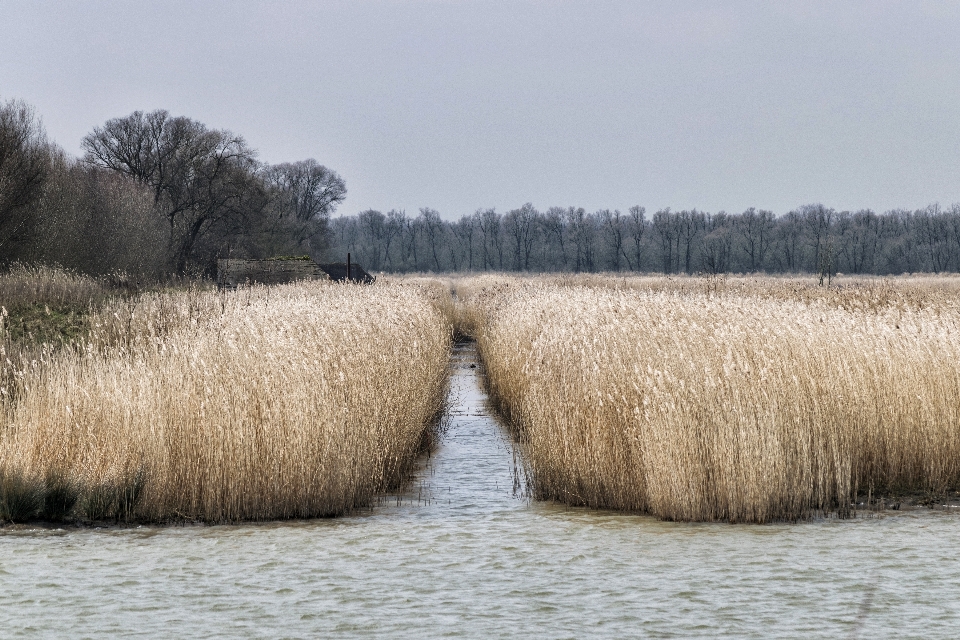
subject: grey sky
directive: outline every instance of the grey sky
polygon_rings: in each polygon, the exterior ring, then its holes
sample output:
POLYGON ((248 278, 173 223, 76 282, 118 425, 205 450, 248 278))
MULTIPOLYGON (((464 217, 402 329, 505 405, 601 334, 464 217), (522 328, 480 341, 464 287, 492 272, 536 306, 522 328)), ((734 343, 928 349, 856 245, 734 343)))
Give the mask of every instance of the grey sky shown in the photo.
POLYGON ((839 209, 913 207, 960 201, 960 5, 956 2, 418 2, 182 2, 0 2, 0 98, 20 97, 36 106, 52 138, 74 154, 84 133, 109 118, 158 107, 242 134, 269 163, 314 157, 345 177, 349 195, 339 212, 430 206, 452 219, 481 207, 513 208, 523 204, 623 208, 639 203, 651 211, 663 207, 739 211, 753 205, 782 213, 803 203, 820 202, 839 209))

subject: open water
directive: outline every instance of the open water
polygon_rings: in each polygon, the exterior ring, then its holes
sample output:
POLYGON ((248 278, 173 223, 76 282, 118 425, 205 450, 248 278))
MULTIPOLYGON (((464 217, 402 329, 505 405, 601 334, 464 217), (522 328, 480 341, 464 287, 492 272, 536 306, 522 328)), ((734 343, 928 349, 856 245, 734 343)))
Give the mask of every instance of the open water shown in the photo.
POLYGON ((764 526, 664 523, 648 517, 567 508, 515 498, 513 451, 508 438, 487 411, 474 364, 473 345, 459 345, 453 357, 452 411, 446 436, 402 495, 389 497, 366 512, 337 519, 250 525, 80 529, 10 528, 0 531, 0 638, 173 637, 198 638, 432 637, 613 638, 621 637, 838 638, 960 638, 960 516, 946 511, 891 512, 881 517, 764 526))

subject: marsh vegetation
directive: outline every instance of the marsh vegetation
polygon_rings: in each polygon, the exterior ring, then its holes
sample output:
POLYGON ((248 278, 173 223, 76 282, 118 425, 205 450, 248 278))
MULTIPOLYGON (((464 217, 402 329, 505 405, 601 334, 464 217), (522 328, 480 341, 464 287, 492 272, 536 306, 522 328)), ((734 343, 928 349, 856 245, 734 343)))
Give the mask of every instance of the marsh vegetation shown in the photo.
POLYGON ((0 519, 13 520, 226 522, 334 515, 350 512, 399 484, 430 440, 444 404, 452 339, 475 338, 491 399, 512 430, 529 490, 536 499, 650 514, 668 520, 765 522, 834 514, 842 517, 918 495, 936 503, 960 485, 960 277, 845 278, 840 285, 818 287, 816 278, 551 276, 385 277, 371 287, 318 282, 222 291, 193 287, 132 293, 109 282, 54 269, 17 267, 0 278, 4 306, 0 452, 0 519))
POLYGON ((192 289, 105 300, 85 316, 85 336, 56 350, 48 346, 19 361, 7 360, 2 399, 3 430, 0 434, 0 519, 14 520, 236 521, 338 515, 369 503, 376 494, 400 482, 410 463, 429 441, 431 429, 442 412, 451 329, 444 311, 445 292, 436 287, 408 284, 363 287, 319 282, 221 292, 192 289))
POLYGON ((850 514, 858 500, 916 492, 939 496, 960 486, 960 280, 952 277, 849 281, 844 287, 818 287, 815 280, 763 278, 624 278, 585 276, 529 278, 481 277, 456 281, 461 327, 476 336, 491 395, 515 431, 535 497, 577 505, 642 512, 673 520, 760 522, 801 519, 819 513, 850 514))

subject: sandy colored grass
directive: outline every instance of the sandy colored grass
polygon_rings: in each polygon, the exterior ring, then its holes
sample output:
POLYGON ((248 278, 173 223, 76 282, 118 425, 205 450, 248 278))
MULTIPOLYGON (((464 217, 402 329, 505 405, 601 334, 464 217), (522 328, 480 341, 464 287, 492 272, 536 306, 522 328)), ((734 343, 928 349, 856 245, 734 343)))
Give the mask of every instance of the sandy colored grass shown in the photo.
POLYGON ((110 288, 104 281, 64 269, 51 266, 35 266, 16 263, 0 274, 0 303, 8 310, 35 305, 64 306, 87 306, 93 301, 99 301, 110 295, 110 288))
POLYGON ((755 522, 798 519, 826 511, 846 515, 858 494, 906 491, 942 492, 960 485, 960 316, 956 278, 863 279, 827 290, 806 279, 772 278, 711 279, 593 278, 476 278, 457 281, 459 323, 476 336, 492 396, 516 429, 535 496, 580 505, 644 512, 672 520, 755 522))
POLYGON ((424 285, 344 285, 305 283, 224 293, 195 291, 155 294, 109 304, 92 319, 92 336, 77 349, 63 351, 21 367, 16 383, 3 391, 4 426, 0 443, 0 481, 5 519, 36 517, 152 521, 191 520, 218 522, 337 515, 366 504, 379 492, 400 481, 443 407, 451 326, 438 303, 444 296, 424 285))

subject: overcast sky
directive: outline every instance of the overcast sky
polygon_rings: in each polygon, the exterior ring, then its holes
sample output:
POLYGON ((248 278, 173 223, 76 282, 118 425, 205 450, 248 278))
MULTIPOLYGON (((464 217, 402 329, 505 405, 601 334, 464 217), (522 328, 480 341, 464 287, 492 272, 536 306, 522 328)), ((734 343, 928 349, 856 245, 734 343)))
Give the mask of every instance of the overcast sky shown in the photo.
POLYGON ((76 155, 84 134, 109 118, 159 108, 242 134, 268 163, 314 158, 343 175, 349 193, 339 213, 431 207, 452 219, 486 206, 505 211, 529 201, 541 209, 553 205, 627 209, 631 204, 737 212, 754 205, 780 213, 813 201, 840 209, 916 207, 960 200, 960 2, 732 2, 457 2, 453 1, 333 2, 0 2, 0 99, 22 98, 36 107, 51 138, 76 155))

